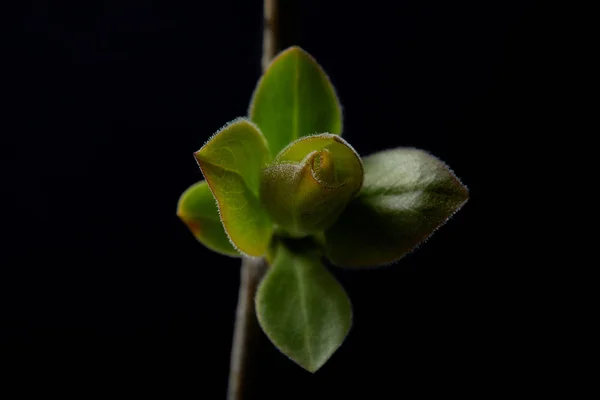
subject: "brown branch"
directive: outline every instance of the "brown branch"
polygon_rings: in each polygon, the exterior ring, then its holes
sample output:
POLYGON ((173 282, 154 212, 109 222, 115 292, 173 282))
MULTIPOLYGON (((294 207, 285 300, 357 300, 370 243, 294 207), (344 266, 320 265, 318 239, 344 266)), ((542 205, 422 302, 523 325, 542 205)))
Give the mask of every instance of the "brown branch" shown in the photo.
POLYGON ((227 400, 243 400, 248 379, 247 373, 249 361, 252 357, 258 335, 260 331, 255 314, 254 301, 256 290, 267 268, 266 260, 262 259, 252 259, 245 256, 242 261, 240 276, 240 283, 231 356, 229 382, 227 400))
POLYGON ((263 33, 263 51, 261 63, 263 71, 264 72, 280 48, 280 44, 278 40, 279 36, 278 15, 278 0, 264 0, 264 10, 263 33))
MULTIPOLYGON (((251 370, 248 366, 252 357, 257 355, 253 354, 256 349, 257 341, 260 331, 254 308, 254 298, 258 286, 267 269, 267 262, 263 259, 259 259, 244 257, 242 261, 240 276, 240 283, 235 323, 230 364, 230 371, 227 396, 227 400, 243 400, 248 393, 249 374, 251 370)), ((271 61, 280 49, 278 19, 278 0, 264 0, 263 43, 263 52, 261 62, 263 73, 267 68, 271 61)))

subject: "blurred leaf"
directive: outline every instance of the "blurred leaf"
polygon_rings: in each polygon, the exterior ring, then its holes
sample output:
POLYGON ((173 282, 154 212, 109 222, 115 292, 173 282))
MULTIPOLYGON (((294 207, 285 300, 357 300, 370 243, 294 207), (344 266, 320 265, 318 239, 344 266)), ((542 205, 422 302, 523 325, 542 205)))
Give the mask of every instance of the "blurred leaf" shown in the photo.
POLYGON ((261 169, 265 167, 269 160, 269 155, 265 139, 255 125, 245 119, 237 119, 227 125, 210 138, 208 142, 198 151, 194 154, 216 200, 219 208, 221 219, 231 241, 241 252, 253 256, 260 256, 264 254, 270 240, 272 232, 272 222, 259 201, 259 185, 261 169))
POLYGON ((341 134, 342 128, 342 118, 341 107, 334 89, 328 77, 313 57, 298 47, 291 47, 276 56, 258 83, 249 108, 249 116, 259 127, 268 141, 271 154, 274 155, 294 140, 306 135, 324 132, 335 134, 341 134))
POLYGON ((178 203, 177 212, 178 217, 183 221, 198 240, 209 249, 222 254, 239 257, 240 253, 233 247, 227 236, 220 219, 216 202, 210 190, 206 181, 202 180, 188 188, 181 196, 178 203))
POLYGON ((307 136, 297 140, 281 151, 271 165, 263 171, 261 186, 261 200, 280 229, 292 237, 302 237, 322 231, 332 224, 361 187, 363 179, 363 170, 360 158, 350 145, 337 135, 327 134, 307 136))
POLYGON ((256 309, 259 322, 265 333, 278 349, 308 371, 315 372, 324 364, 343 342, 351 326, 352 318, 351 304, 343 288, 321 263, 319 254, 315 252, 301 251, 293 251, 279 243, 274 261, 256 293, 256 309))
POLYGON ((349 266, 374 266, 390 263, 404 256, 427 238, 468 200, 468 191, 445 164, 431 155, 421 150, 409 148, 398 148, 385 151, 363 158, 365 177, 362 189, 357 197, 348 206, 333 226, 325 232, 326 252, 329 259, 336 265, 349 266))

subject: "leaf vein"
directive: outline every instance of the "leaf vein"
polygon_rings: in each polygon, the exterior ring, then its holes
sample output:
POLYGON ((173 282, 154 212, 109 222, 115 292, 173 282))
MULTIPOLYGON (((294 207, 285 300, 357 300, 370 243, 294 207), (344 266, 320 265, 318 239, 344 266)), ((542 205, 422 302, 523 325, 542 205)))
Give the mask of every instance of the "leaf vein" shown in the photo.
POLYGON ((308 312, 306 302, 306 296, 304 288, 302 279, 302 275, 299 270, 299 266, 297 262, 294 262, 294 272, 296 275, 296 279, 298 283, 298 289, 300 300, 300 307, 303 315, 304 321, 304 340, 309 363, 312 367, 313 363, 313 357, 309 338, 310 330, 309 325, 308 312))
POLYGON ((298 53, 295 58, 294 79, 293 101, 294 107, 293 109, 294 111, 292 115, 293 117, 292 124, 293 122, 292 135, 292 140, 297 139, 299 134, 298 124, 299 116, 299 85, 300 79, 299 77, 300 53, 298 53))

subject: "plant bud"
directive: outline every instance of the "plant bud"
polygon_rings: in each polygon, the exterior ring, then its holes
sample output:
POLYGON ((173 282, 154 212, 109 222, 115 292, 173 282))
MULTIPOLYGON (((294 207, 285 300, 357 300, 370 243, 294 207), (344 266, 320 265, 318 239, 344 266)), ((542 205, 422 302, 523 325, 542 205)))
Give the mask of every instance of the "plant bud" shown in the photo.
POLYGON ((363 180, 363 169, 361 159, 351 146, 337 135, 321 134, 301 138, 293 142, 281 151, 270 166, 263 170, 261 178, 261 201, 270 214, 280 232, 282 231, 289 236, 299 238, 323 231, 335 222, 348 203, 360 190, 363 180))

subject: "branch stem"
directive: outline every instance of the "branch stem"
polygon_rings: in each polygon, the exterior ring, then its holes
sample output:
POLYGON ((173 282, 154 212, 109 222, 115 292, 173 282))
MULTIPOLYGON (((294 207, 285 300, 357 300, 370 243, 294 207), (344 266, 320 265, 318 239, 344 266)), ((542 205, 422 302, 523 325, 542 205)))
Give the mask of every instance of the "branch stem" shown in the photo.
MULTIPOLYGON (((258 286, 267 269, 267 262, 263 259, 243 257, 240 274, 240 283, 230 363, 230 371, 227 396, 227 400, 250 400, 251 394, 249 388, 251 381, 249 364, 256 350, 258 337, 260 333, 260 328, 255 314, 254 299, 258 286)), ((283 44, 285 33, 280 31, 279 11, 279 0, 264 0, 263 42, 261 64, 264 73, 274 57, 281 49, 283 44)))
POLYGON ((264 0, 264 5, 263 12, 264 16, 263 27, 263 41, 262 58, 261 63, 263 72, 265 72, 271 61, 275 56, 280 47, 279 39, 278 10, 279 12, 278 0, 264 0))
POLYGON ((230 370, 227 400, 240 400, 244 399, 244 394, 248 385, 248 380, 247 368, 249 361, 252 357, 252 352, 255 348, 257 336, 260 332, 257 320, 255 315, 254 300, 254 296, 257 288, 267 268, 266 260, 262 259, 258 259, 243 257, 240 274, 240 283, 232 348, 230 364, 230 370))

